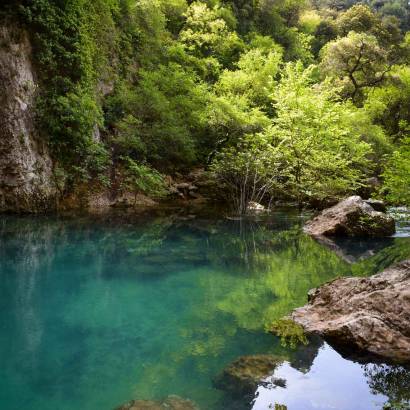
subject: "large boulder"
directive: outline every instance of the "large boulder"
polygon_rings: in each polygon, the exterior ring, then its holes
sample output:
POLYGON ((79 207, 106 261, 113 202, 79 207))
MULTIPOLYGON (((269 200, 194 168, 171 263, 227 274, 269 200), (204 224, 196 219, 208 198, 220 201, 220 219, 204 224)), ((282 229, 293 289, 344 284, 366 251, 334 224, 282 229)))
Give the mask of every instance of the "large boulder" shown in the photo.
POLYGON ((320 335, 330 342, 339 346, 352 347, 359 351, 383 358, 393 362, 402 363, 410 363, 410 259, 396 265, 379 274, 366 278, 345 278, 337 279, 309 292, 309 303, 304 307, 295 310, 292 314, 292 319, 303 327, 306 332, 320 335))
POLYGON ((195 403, 190 400, 184 399, 178 396, 174 395, 170 395, 165 399, 161 401, 145 400, 135 400, 127 403, 117 408, 116 410, 199 410, 195 403))
MULTIPOLYGON (((390 236, 395 233, 395 222, 393 218, 382 212, 376 211, 371 202, 367 202, 358 196, 352 196, 325 210, 305 225, 304 230, 307 233, 314 236, 362 236, 375 237, 390 236)), ((376 208, 381 209, 381 204, 377 202, 376 208)))

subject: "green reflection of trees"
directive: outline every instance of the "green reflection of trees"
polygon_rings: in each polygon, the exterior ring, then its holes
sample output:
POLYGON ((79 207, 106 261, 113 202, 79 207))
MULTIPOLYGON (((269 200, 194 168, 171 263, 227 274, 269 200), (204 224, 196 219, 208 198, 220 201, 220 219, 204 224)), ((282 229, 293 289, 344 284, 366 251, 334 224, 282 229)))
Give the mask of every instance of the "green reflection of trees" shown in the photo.
MULTIPOLYGON (((220 271, 210 275, 202 275, 199 279, 198 286, 202 287, 208 299, 205 306, 201 303, 197 303, 190 312, 191 322, 201 323, 200 329, 196 327, 185 330, 187 354, 194 355, 217 356, 229 343, 229 339, 236 336, 239 331, 258 332, 269 328, 272 322, 290 313, 292 309, 302 305, 307 301, 307 294, 310 289, 337 276, 350 274, 349 265, 340 259, 330 251, 296 230, 275 233, 271 232, 272 249, 277 251, 267 251, 256 248, 252 257, 252 265, 248 257, 249 275, 234 275, 230 272, 220 271)), ((283 351, 278 347, 278 353, 283 351)))
MULTIPOLYGON (((151 218, 125 223, 117 219, 100 221, 45 220, 38 224, 33 220, 10 220, 2 225, 0 232, 2 263, 3 269, 38 274, 50 274, 46 267, 64 266, 66 274, 52 279, 61 281, 61 290, 69 283, 77 293, 66 310, 71 326, 81 328, 94 326, 93 331, 113 331, 116 322, 120 331, 123 316, 119 307, 128 300, 127 315, 138 315, 137 303, 133 304, 127 290, 136 298, 145 296, 136 284, 144 273, 143 285, 155 290, 152 296, 165 297, 171 293, 165 304, 178 309, 177 313, 163 311, 164 324, 150 337, 149 346, 158 351, 154 362, 151 355, 141 358, 145 365, 135 364, 136 398, 175 393, 190 396, 190 390, 195 392, 196 398, 201 403, 201 397, 215 394, 206 390, 197 393, 198 383, 192 376, 204 378, 203 386, 230 361, 241 354, 270 353, 291 361, 295 353, 281 346, 278 339, 263 333, 274 321, 288 314, 293 309, 306 303, 308 290, 339 276, 371 274, 381 270, 391 263, 410 256, 409 238, 398 238, 389 246, 367 259, 351 265, 343 260, 334 252, 301 233, 299 219, 276 214, 272 219, 258 223, 254 220, 246 221, 207 220, 183 221, 174 217, 151 218), (90 281, 90 286, 105 288, 108 282, 100 279, 127 277, 127 289, 117 282, 109 285, 111 298, 100 300, 101 290, 92 292, 80 280, 88 280, 93 271, 98 277, 99 281, 90 281), (93 316, 93 311, 81 311, 90 297, 100 309, 96 309, 98 317, 93 316), (150 279, 161 277, 155 286, 147 285, 150 279), (180 299, 178 306, 173 304, 175 298, 180 299), (185 391, 180 391, 182 379, 185 391), (77 275, 67 274, 73 269, 77 275), (30 270, 22 268, 24 262, 30 270)), ((138 318, 140 328, 149 330, 161 311, 155 312, 161 301, 152 301, 153 316, 138 318)), ((34 317, 40 331, 43 327, 41 312, 36 310, 34 317)), ((25 323, 22 310, 18 310, 20 323, 25 323)), ((29 313, 27 304, 21 307, 29 313)), ((22 275, 21 281, 29 280, 22 275)))
POLYGON ((355 276, 366 276, 380 272, 394 264, 407 259, 410 258, 410 238, 395 238, 393 244, 379 251, 375 255, 352 265, 352 271, 355 276))
POLYGON ((364 366, 364 373, 368 380, 369 386, 374 394, 383 394, 389 398, 388 402, 384 405, 384 410, 406 410, 410 409, 410 374, 409 369, 399 366, 377 365, 372 364, 364 366))

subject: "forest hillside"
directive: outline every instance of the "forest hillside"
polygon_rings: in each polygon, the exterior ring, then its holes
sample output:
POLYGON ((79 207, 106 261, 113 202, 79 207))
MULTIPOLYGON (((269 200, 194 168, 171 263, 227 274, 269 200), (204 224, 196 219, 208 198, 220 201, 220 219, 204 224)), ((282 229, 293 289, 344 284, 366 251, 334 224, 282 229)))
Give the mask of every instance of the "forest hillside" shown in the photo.
MULTIPOLYGON (((3 31, 1 48, 7 48, 5 26, 26 35, 31 48, 34 79, 32 126, 35 130, 37 151, 50 157, 36 174, 52 181, 39 197, 65 197, 75 192, 129 191, 160 199, 168 194, 167 175, 184 174, 198 168, 205 169, 217 195, 230 199, 239 212, 245 212, 250 201, 265 203, 280 200, 318 206, 356 192, 383 198, 392 204, 410 204, 410 32, 410 8, 405 0, 356 2, 349 0, 223 0, 196 1, 176 0, 33 0, 5 1, 0 10, 3 31)), ((10 53, 5 50, 0 70, 5 79, 10 53)), ((3 190, 3 203, 10 200, 11 185, 3 190)), ((10 111, 0 112, 4 124, 10 111)), ((9 175, 15 163, 9 161, 7 167, 9 175)), ((31 88, 24 82, 20 92, 31 88)), ((24 133, 35 132, 25 127, 24 133)))

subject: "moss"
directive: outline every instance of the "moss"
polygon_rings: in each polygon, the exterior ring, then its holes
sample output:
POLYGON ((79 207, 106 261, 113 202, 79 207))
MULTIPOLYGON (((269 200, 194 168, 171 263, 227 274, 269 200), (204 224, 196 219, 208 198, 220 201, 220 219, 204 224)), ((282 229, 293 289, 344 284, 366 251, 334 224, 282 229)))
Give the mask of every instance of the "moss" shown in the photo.
POLYGON ((270 328, 270 331, 281 339, 281 343, 284 347, 288 347, 295 348, 300 344, 307 345, 308 341, 302 326, 299 325, 290 319, 283 318, 273 322, 270 328))

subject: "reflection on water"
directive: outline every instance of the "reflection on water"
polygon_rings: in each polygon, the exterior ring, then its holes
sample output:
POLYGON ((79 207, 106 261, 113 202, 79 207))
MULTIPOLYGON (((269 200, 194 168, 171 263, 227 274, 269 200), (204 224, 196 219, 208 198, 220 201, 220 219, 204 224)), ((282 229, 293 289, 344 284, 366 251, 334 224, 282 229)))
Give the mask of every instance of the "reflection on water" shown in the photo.
MULTIPOLYGON (((213 387, 212 378, 239 355, 273 354, 290 363, 282 366, 289 381, 313 372, 313 368, 331 357, 334 363, 327 371, 341 374, 354 366, 351 382, 346 376, 344 384, 336 388, 323 372, 318 372, 312 394, 324 407, 328 396, 346 396, 351 408, 356 408, 354 398, 362 394, 363 402, 378 404, 403 400, 400 391, 379 386, 389 386, 387 376, 372 377, 375 369, 363 369, 337 356, 331 348, 326 347, 316 354, 322 342, 313 342, 306 348, 293 351, 282 347, 278 340, 265 332, 270 323, 305 303, 308 290, 338 276, 371 274, 396 261, 410 256, 410 238, 397 238, 360 245, 365 255, 348 262, 338 254, 301 233, 302 218, 297 213, 279 212, 264 220, 230 221, 222 218, 162 216, 138 218, 120 217, 62 219, 56 218, 0 217, 0 356, 3 377, 0 392, 0 407, 9 410, 37 410, 110 409, 130 399, 159 399, 175 394, 195 400, 203 410, 224 409, 238 401, 213 387)), ((302 377, 299 390, 293 390, 292 400, 303 400, 302 377)), ((349 255, 359 246, 354 241, 342 245, 349 255)), ((266 393, 261 391, 255 407, 266 393)), ((249 409, 251 405, 245 402, 240 404, 249 409)))
POLYGON ((267 384, 259 387, 252 409, 257 410, 274 408, 275 404, 286 403, 287 409, 333 409, 344 410, 393 409, 397 410, 410 408, 410 370, 403 367, 374 364, 362 365, 345 360, 325 343, 319 351, 310 368, 304 371, 286 362, 267 379, 267 384), (269 382, 276 378, 286 379, 286 389, 269 382))
MULTIPOLYGON (((307 372, 302 372, 285 363, 276 371, 272 377, 286 379, 286 388, 269 384, 258 389, 258 395, 252 408, 254 410, 263 410, 273 408, 275 404, 286 404, 288 409, 314 410, 318 409, 359 410, 382 409, 389 396, 396 399, 395 391, 389 387, 385 388, 375 388, 374 374, 378 372, 377 366, 372 365, 367 368, 355 363, 345 360, 326 344, 320 350, 311 367, 307 372), (369 384, 371 391, 369 395, 369 384)), ((407 373, 407 380, 403 383, 400 377, 396 377, 395 382, 399 382, 397 388, 401 395, 396 402, 405 405, 409 405, 409 397, 403 397, 410 387, 407 373)), ((406 407, 384 407, 397 409, 406 407)), ((386 367, 386 372, 391 371, 386 367)))

